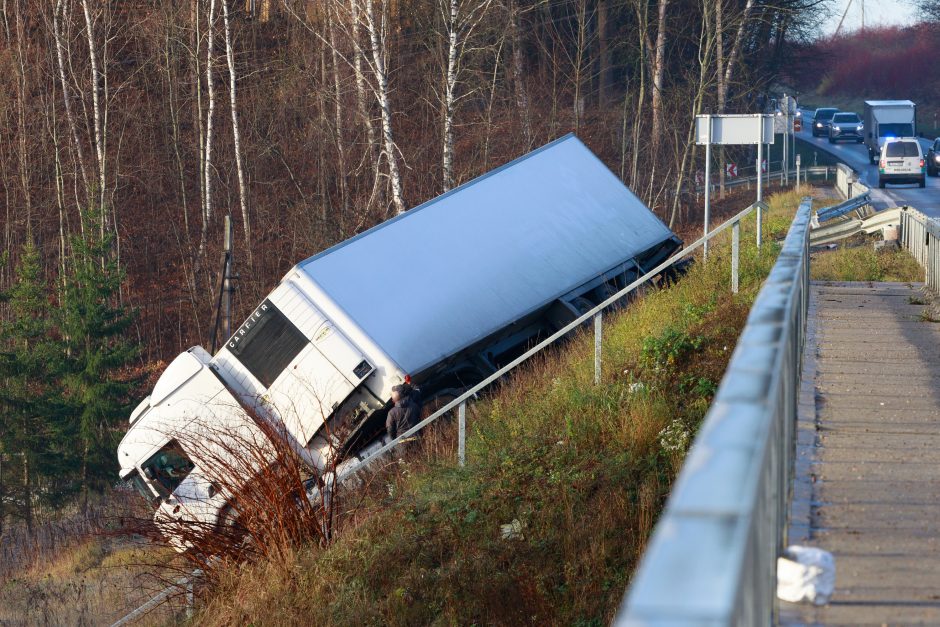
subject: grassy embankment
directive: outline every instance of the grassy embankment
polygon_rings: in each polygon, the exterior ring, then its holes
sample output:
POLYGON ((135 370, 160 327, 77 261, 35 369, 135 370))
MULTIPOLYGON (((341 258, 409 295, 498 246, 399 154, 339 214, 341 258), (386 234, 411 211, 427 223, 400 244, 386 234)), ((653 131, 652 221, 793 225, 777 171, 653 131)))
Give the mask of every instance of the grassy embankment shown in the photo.
MULTIPOLYGON (((690 442, 707 409, 755 295, 775 259, 779 245, 770 242, 757 254, 751 218, 742 230, 741 293, 730 294, 728 242, 714 248, 708 265, 697 263, 675 287, 647 294, 624 312, 607 316, 604 343, 604 381, 593 386, 593 340, 586 334, 532 362, 468 412, 468 463, 464 469, 454 463, 453 426, 444 426, 398 463, 381 472, 354 508, 351 494, 345 501, 352 511, 330 548, 299 548, 286 563, 256 564, 227 572, 195 621, 200 624, 378 624, 525 623, 598 625, 608 623, 622 596, 690 442), (515 523, 515 536, 504 540, 500 526, 515 523)), ((767 224, 771 240, 783 237, 799 202, 798 193, 775 194, 767 224)))
POLYGON ((872 245, 874 238, 870 237, 840 245, 837 249, 812 254, 811 273, 813 280, 830 281, 855 281, 920 282, 924 281, 924 271, 912 256, 902 249, 886 248, 875 251, 872 245))

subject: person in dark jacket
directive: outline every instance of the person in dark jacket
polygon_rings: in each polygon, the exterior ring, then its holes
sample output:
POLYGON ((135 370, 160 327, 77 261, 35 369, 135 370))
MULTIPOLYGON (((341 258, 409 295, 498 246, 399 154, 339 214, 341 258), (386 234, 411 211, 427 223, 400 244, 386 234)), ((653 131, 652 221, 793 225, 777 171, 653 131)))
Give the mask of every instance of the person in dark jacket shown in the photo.
POLYGON ((393 387, 392 392, 392 400, 395 406, 389 411, 386 422, 386 429, 390 438, 394 439, 418 423, 420 419, 420 406, 412 399, 410 386, 406 384, 393 387))

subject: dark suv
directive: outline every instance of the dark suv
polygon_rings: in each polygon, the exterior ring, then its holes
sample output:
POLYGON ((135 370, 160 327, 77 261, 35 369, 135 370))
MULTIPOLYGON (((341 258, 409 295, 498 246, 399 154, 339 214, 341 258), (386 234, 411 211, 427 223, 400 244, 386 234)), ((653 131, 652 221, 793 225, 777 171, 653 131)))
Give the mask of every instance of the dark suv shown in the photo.
POLYGON ((937 137, 929 149, 925 158, 926 162, 926 168, 928 176, 937 176, 940 171, 940 137, 937 137))
POLYGON ((863 123, 857 114, 853 112, 839 112, 832 117, 829 129, 829 142, 834 143, 840 140, 853 140, 860 144, 864 139, 863 132, 863 123))
POLYGON ((831 121, 834 115, 840 111, 836 108, 817 108, 814 114, 812 129, 812 134, 814 137, 826 135, 828 134, 831 121))

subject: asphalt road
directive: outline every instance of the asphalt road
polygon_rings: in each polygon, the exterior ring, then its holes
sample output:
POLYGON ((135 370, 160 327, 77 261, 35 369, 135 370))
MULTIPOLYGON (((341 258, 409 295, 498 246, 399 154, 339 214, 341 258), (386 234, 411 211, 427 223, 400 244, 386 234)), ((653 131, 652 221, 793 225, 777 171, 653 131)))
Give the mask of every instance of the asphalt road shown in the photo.
MULTIPOLYGON (((797 134, 800 139, 834 155, 859 173, 860 180, 871 189, 872 198, 875 209, 879 210, 905 205, 911 206, 934 218, 940 218, 940 177, 927 177, 927 188, 921 189, 916 185, 896 185, 890 184, 883 190, 878 188, 878 166, 870 164, 866 145, 852 142, 829 144, 827 137, 813 137, 809 126, 813 111, 803 111, 804 120, 803 131, 797 134)), ((925 151, 930 145, 930 140, 920 140, 925 151)))

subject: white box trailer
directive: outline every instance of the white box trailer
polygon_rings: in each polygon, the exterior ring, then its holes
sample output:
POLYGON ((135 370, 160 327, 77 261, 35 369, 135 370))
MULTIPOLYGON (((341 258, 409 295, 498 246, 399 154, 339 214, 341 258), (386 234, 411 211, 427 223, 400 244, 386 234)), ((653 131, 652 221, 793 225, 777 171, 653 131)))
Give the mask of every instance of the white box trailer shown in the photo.
POLYGON ((864 102, 864 115, 863 119, 865 143, 868 148, 870 162, 874 164, 878 162, 885 138, 916 137, 916 104, 909 100, 874 100, 864 102))
POLYGON ((540 338, 552 333, 679 250, 683 243, 578 139, 570 134, 296 265, 213 357, 197 346, 177 358, 162 374, 153 391, 131 415, 131 427, 119 447, 120 475, 158 505, 157 517, 189 517, 209 525, 222 518, 230 496, 211 489, 218 481, 189 441, 202 432, 257 435, 251 421, 267 420, 316 475, 339 457, 351 459, 382 440, 392 387, 410 377, 428 401, 454 394, 486 377, 540 338))

